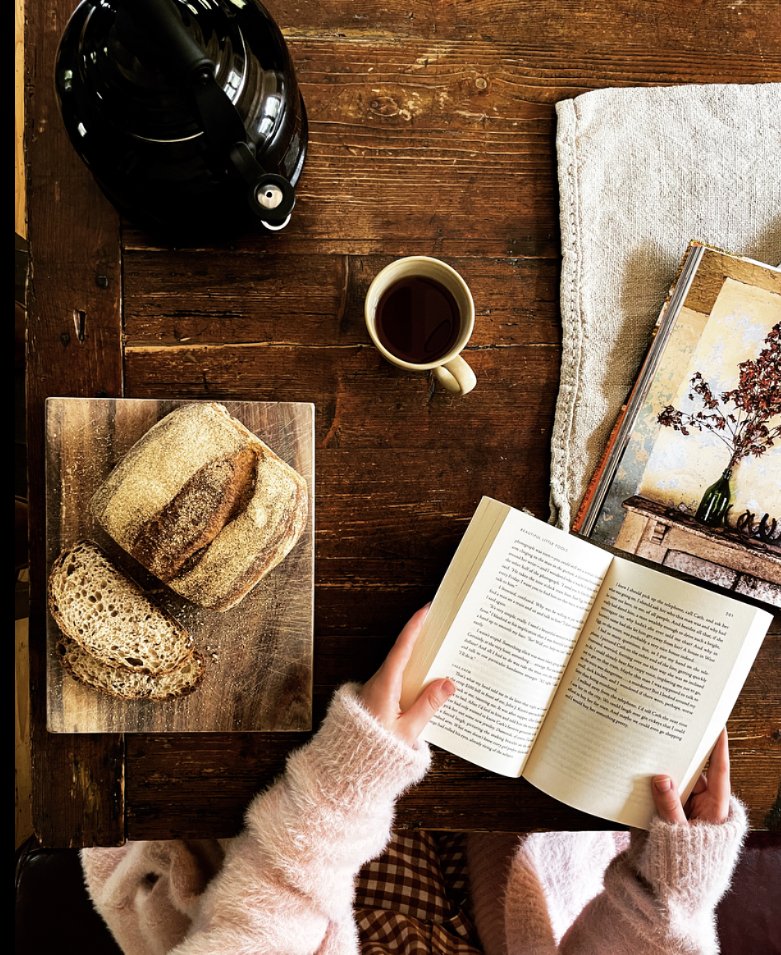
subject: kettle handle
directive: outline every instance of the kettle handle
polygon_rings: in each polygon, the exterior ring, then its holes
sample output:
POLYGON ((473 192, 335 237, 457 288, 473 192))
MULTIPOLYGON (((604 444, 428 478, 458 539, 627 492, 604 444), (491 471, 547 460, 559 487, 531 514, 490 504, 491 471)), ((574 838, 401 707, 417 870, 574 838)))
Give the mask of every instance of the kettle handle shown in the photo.
POLYGON ((141 21, 148 31, 145 36, 146 42, 153 42, 158 38, 162 39, 167 62, 172 64, 175 72, 191 82, 205 70, 214 73, 214 63, 203 51, 188 32, 182 26, 181 19, 172 0, 113 0, 120 16, 130 16, 135 22, 141 21))
POLYGON ((287 224, 295 201, 293 185, 284 177, 267 172, 257 161, 253 144, 248 141, 245 125, 234 105, 215 80, 215 65, 184 28, 174 0, 113 0, 120 17, 148 29, 145 35, 146 43, 151 35, 160 39, 165 62, 173 67, 172 72, 192 94, 196 110, 202 123, 205 137, 211 148, 221 155, 225 154, 231 169, 247 185, 247 201, 252 211, 269 228, 276 230, 287 224))

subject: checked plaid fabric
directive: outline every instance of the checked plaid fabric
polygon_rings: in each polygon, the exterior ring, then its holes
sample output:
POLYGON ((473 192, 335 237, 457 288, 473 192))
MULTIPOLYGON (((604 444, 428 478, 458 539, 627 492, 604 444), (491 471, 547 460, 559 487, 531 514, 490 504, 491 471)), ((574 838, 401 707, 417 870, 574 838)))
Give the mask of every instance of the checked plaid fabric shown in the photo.
POLYGON ((421 831, 402 831, 395 833, 384 854, 364 866, 357 879, 355 913, 363 955, 481 955, 482 951, 473 923, 469 905, 464 834, 421 831))

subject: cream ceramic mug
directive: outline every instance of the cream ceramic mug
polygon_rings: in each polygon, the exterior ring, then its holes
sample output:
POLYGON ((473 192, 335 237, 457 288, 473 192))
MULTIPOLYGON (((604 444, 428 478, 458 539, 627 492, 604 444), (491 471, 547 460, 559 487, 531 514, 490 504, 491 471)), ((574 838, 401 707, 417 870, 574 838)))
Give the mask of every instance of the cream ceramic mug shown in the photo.
POLYGON ((460 274, 442 260, 424 256, 409 256, 393 261, 379 272, 370 285, 365 298, 365 321, 374 345, 388 361, 402 368, 418 372, 432 370, 438 381, 451 393, 465 395, 475 387, 476 379, 470 365, 460 356, 474 329, 475 309, 470 289, 460 274))

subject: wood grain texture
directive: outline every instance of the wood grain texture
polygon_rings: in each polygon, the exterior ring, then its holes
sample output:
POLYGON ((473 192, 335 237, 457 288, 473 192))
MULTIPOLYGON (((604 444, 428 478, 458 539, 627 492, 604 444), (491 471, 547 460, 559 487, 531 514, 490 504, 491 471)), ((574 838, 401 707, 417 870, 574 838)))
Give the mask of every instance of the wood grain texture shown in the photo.
MULTIPOLYGON (((124 257, 125 326, 127 358, 140 359, 159 346, 258 345, 264 343, 280 346, 317 345, 332 348, 371 344, 364 320, 364 297, 374 276, 394 258, 388 255, 346 255, 258 253, 246 250, 128 251, 124 257)), ((558 308, 559 259, 544 260, 513 257, 466 256, 448 258, 469 284, 475 301, 476 317, 471 348, 506 348, 523 345, 561 345, 561 329, 558 308)))
MULTIPOLYGON (((370 675, 408 616, 431 596, 482 493, 547 514, 550 441, 558 385, 561 339, 558 309, 559 235, 555 142, 556 102, 596 88, 694 83, 781 81, 781 7, 766 0, 640 3, 635 0, 422 0, 414 5, 375 0, 268 3, 290 44, 310 122, 309 150, 291 223, 277 235, 244 234, 220 244, 175 248, 115 217, 59 127, 50 75, 56 43, 75 0, 28 7, 27 137, 33 278, 28 352, 31 509, 34 796, 36 830, 48 845, 113 844, 125 838, 228 835, 238 830, 248 799, 283 767, 287 752, 309 734, 146 734, 75 736, 47 734, 41 692, 44 660, 43 399, 49 395, 313 402, 318 522, 315 539, 315 725, 337 683, 370 675), (466 398, 450 398, 425 375, 409 375, 383 361, 371 346, 362 321, 362 300, 371 277, 392 257, 408 254, 439 255, 463 273, 475 293, 477 320, 467 357, 479 380, 466 398)), ((603 825, 550 800, 527 784, 503 780, 437 751, 430 775, 399 804, 399 824, 448 828, 580 828, 603 825)), ((734 787, 749 802, 754 827, 781 829, 777 676, 780 668, 778 635, 767 639, 731 719, 734 787)))
POLYGON ((72 149, 59 116, 52 77, 57 44, 74 5, 73 0, 55 0, 45 6, 26 3, 25 56, 25 141, 30 268, 27 297, 26 396, 29 520, 30 588, 29 644, 30 666, 32 803, 34 832, 44 846, 77 846, 94 843, 112 845, 125 840, 124 739, 119 734, 53 735, 46 730, 45 487, 44 402, 49 395, 121 396, 123 373, 120 300, 120 239, 118 214, 101 196, 84 165, 72 149))
POLYGON ((204 679, 192 694, 171 701, 120 700, 78 682, 63 671, 56 649, 60 633, 51 616, 48 621, 47 694, 50 733, 187 733, 247 731, 287 732, 311 729, 312 710, 314 465, 311 404, 226 402, 225 408, 306 479, 309 490, 309 523, 289 555, 232 610, 221 613, 198 607, 164 587, 110 539, 90 514, 90 501, 99 484, 149 428, 183 402, 177 401, 52 398, 47 403, 47 562, 49 567, 61 551, 83 537, 96 541, 120 568, 137 581, 157 604, 185 626, 206 662, 204 679))

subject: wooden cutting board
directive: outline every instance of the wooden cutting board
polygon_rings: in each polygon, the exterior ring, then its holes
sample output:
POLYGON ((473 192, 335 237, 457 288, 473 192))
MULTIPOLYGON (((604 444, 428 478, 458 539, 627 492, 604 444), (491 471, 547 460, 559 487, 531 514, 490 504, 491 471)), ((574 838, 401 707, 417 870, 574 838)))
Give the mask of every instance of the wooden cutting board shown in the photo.
POLYGON ((312 688, 314 563, 314 406, 310 403, 221 401, 228 410, 306 479, 309 489, 309 518, 305 531, 288 556, 233 609, 223 613, 194 606, 154 578, 108 537, 90 516, 89 502, 96 488, 129 449, 152 425, 185 401, 172 400, 49 398, 46 404, 47 569, 61 549, 84 537, 94 540, 160 604, 188 627, 207 664, 202 684, 189 696, 165 702, 120 700, 79 683, 64 671, 55 652, 59 631, 50 615, 47 621, 47 728, 54 733, 136 733, 262 731, 306 731, 312 727, 312 688))

